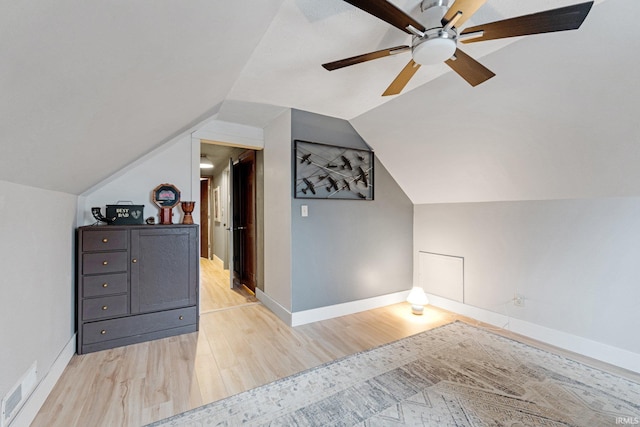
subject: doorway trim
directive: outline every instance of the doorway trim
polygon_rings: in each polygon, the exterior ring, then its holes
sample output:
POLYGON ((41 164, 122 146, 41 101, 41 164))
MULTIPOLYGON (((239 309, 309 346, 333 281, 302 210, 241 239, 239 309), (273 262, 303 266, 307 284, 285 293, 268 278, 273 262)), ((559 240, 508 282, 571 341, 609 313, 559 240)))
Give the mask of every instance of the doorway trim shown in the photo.
POLYGON ((200 179, 200 230, 200 256, 209 259, 213 259, 213 254, 211 242, 212 240, 211 200, 213 177, 200 178, 200 179))

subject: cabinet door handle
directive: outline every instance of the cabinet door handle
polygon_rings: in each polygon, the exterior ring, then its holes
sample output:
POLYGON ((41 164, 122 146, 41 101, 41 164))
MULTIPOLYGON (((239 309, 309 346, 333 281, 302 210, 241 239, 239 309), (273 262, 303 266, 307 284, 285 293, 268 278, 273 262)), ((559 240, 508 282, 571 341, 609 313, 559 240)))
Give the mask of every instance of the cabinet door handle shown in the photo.
POLYGON ((137 263, 137 259, 133 258, 135 259, 132 259, 132 263, 137 263))
POLYGON ((108 287, 108 283, 103 283, 102 286, 103 288, 107 288, 108 287))
POLYGON ((105 335, 106 333, 106 329, 105 331, 104 329, 100 331, 101 336, 102 335, 105 335))
POLYGON ((102 261, 104 262, 102 263, 104 267, 105 266, 108 265, 108 261, 104 260, 106 261, 102 261))
POLYGON ((102 241, 104 243, 108 243, 108 238, 103 238, 102 241))
POLYGON ((102 310, 107 310, 108 308, 108 306, 104 305, 103 307, 102 305, 102 310))
POLYGON ((179 316, 179 320, 183 320, 185 318, 182 316, 183 315, 179 316))

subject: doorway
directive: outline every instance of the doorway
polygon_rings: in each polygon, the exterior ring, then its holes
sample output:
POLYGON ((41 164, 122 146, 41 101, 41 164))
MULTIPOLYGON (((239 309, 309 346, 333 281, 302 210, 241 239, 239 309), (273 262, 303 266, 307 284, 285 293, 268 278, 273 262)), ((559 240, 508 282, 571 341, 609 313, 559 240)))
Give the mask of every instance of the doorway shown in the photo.
POLYGON ((206 156, 214 165, 213 169, 201 171, 201 256, 200 260, 201 282, 200 304, 202 313, 258 302, 254 294, 257 282, 255 270, 258 264, 256 249, 256 152, 245 148, 207 143, 201 143, 201 156, 206 156), (237 191, 234 197, 234 187, 237 191))

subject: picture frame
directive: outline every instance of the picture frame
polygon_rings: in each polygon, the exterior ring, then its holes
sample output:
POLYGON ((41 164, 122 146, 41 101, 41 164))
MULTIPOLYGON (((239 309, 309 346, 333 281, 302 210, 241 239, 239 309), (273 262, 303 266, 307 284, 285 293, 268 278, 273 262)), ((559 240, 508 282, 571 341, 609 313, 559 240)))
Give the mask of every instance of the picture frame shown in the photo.
POLYGON ((221 205, 220 196, 220 186, 218 186, 214 188, 213 193, 213 217, 214 221, 219 222, 223 221, 222 220, 221 205))
POLYGON ((152 200, 158 207, 163 208, 172 208, 176 206, 180 201, 180 197, 181 193, 175 185, 167 183, 163 183, 154 188, 152 192, 152 200))
POLYGON ((370 150, 350 148, 301 140, 294 140, 294 197, 302 199, 364 200, 369 201, 374 200, 374 153, 370 150))

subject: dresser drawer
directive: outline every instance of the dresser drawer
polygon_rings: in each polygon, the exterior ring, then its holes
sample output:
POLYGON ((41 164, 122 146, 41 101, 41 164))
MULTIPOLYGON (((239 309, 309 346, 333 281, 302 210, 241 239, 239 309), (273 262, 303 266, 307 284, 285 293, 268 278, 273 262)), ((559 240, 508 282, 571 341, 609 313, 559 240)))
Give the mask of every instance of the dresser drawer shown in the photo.
POLYGON ((110 296, 83 300, 83 321, 94 320, 105 318, 124 315, 128 314, 128 295, 124 295, 110 296))
POLYGON ((189 325, 195 325, 197 320, 197 309, 195 306, 185 308, 165 311, 132 316, 122 318, 99 321, 83 324, 83 344, 90 344, 138 335, 146 334, 168 329, 181 327, 189 325))
POLYGON ((83 278, 82 287, 83 285, 82 293, 82 297, 97 297, 123 293, 128 292, 127 273, 118 273, 116 274, 111 274, 92 276, 87 276, 83 278))
POLYGON ((98 251, 121 250, 127 249, 127 244, 128 242, 126 230, 104 230, 99 230, 86 231, 83 233, 82 244, 83 251, 98 251))
POLYGON ((128 263, 128 259, 127 252, 105 252, 103 253, 87 253, 83 254, 82 262, 83 266, 83 274, 98 274, 127 271, 128 263))

